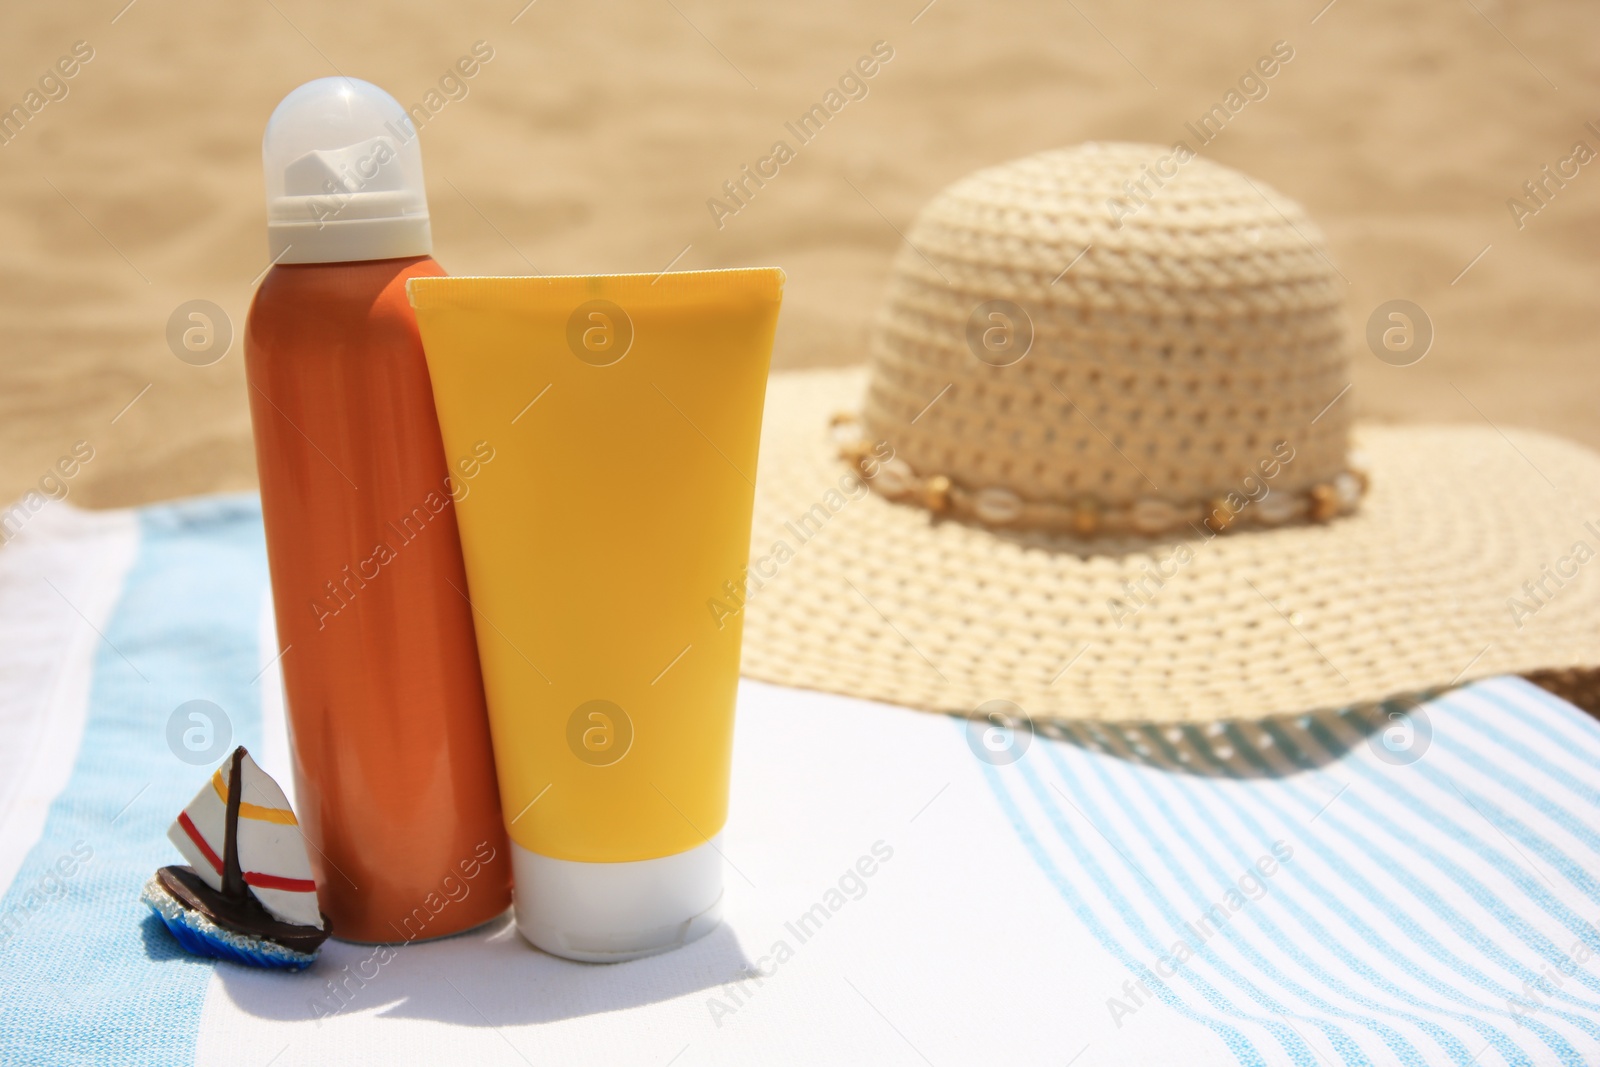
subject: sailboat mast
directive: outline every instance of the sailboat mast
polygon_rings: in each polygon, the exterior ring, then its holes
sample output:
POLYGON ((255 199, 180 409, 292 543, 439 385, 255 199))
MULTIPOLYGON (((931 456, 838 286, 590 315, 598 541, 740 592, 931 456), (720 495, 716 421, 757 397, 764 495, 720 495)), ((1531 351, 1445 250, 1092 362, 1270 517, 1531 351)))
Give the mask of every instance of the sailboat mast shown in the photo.
POLYGON ((242 763, 245 753, 243 746, 238 746, 232 755, 228 787, 224 840, 224 861, 221 890, 224 897, 233 900, 246 899, 247 891, 243 877, 238 846, 238 834, 242 789, 242 763))

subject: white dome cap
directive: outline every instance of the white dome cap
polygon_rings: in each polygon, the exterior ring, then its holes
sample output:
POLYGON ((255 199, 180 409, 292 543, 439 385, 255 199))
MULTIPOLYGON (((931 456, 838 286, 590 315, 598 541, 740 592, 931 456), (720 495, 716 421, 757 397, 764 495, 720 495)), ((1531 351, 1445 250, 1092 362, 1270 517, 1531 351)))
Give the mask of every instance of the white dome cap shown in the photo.
POLYGON ((285 96, 269 119, 263 141, 263 161, 267 200, 269 251, 275 263, 351 262, 431 254, 431 235, 418 137, 409 117, 396 99, 371 83, 347 77, 329 77, 308 82, 285 96))

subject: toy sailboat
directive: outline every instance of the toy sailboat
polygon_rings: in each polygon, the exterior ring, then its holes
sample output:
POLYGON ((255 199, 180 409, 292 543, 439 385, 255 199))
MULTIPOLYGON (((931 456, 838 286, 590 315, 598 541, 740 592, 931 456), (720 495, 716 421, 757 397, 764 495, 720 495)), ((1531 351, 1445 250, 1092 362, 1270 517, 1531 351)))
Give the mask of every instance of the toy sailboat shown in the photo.
POLYGON ((177 940, 190 952, 261 967, 301 969, 310 964, 332 927, 320 910, 306 847, 296 819, 281 788, 239 747, 175 820, 167 835, 191 865, 162 867, 146 884, 141 897, 161 918, 177 940))

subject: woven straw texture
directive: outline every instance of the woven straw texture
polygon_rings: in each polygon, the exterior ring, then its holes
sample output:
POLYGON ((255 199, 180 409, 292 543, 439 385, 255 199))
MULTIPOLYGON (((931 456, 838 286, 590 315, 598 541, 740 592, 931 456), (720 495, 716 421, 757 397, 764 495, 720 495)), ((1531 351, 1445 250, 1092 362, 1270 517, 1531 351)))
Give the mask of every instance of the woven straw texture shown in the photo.
POLYGON ((1344 284, 1321 249, 1321 235, 1296 203, 1228 168, 1152 145, 1087 144, 982 170, 952 185, 922 210, 897 258, 871 349, 873 376, 864 411, 869 436, 892 441, 897 456, 920 475, 942 474, 971 489, 998 486, 1028 500, 1089 501, 1114 508, 1147 499, 1179 506, 1232 491, 1278 441, 1292 440, 1297 457, 1276 487, 1293 491, 1328 481, 1344 469, 1351 405, 1328 405, 1349 383, 1341 298, 1344 284), (1022 313, 987 305, 1006 300, 1022 313))
POLYGON ((1588 571, 1600 544, 1600 456, 1566 442, 1483 427, 1353 430, 1340 278, 1300 206, 1233 170, 1154 145, 1088 144, 982 170, 950 186, 919 214, 895 263, 865 372, 810 372, 772 381, 745 611, 745 672, 757 678, 961 714, 1004 699, 1036 718, 1172 722, 1265 716, 1381 701, 1496 673, 1600 664, 1600 580, 1588 571), (829 428, 839 410, 861 414, 829 428))
POLYGON ((836 454, 828 424, 831 412, 859 408, 868 382, 863 369, 778 374, 769 387, 745 619, 744 672, 756 679, 962 714, 991 699, 1013 700, 1034 718, 1175 722, 1256 717, 1365 703, 1495 674, 1600 663, 1600 560, 1577 560, 1600 551, 1600 454, 1544 435, 1484 427, 1358 428, 1355 441, 1368 458, 1372 486, 1358 513, 1330 522, 1165 541, 1078 541, 1041 534, 1010 534, 948 519, 872 493, 836 454), (1145 604, 1130 596, 1129 585, 1149 591, 1145 604), (1137 609, 1118 618, 1114 602, 1137 609))

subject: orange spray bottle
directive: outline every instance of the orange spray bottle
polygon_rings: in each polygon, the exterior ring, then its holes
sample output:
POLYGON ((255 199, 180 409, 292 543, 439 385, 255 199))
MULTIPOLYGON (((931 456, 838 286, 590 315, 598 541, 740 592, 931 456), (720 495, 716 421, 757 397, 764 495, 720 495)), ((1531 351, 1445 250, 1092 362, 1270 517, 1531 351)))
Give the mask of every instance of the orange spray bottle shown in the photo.
POLYGON ((272 265, 254 297, 245 331, 245 358, 301 827, 308 841, 322 905, 338 938, 366 942, 412 941, 455 933, 499 916, 509 905, 510 872, 454 506, 493 462, 494 441, 478 442, 463 456, 445 456, 419 336, 405 290, 408 278, 444 274, 433 258, 417 133, 397 101, 370 83, 342 77, 312 81, 289 94, 272 114, 263 143, 272 265))

